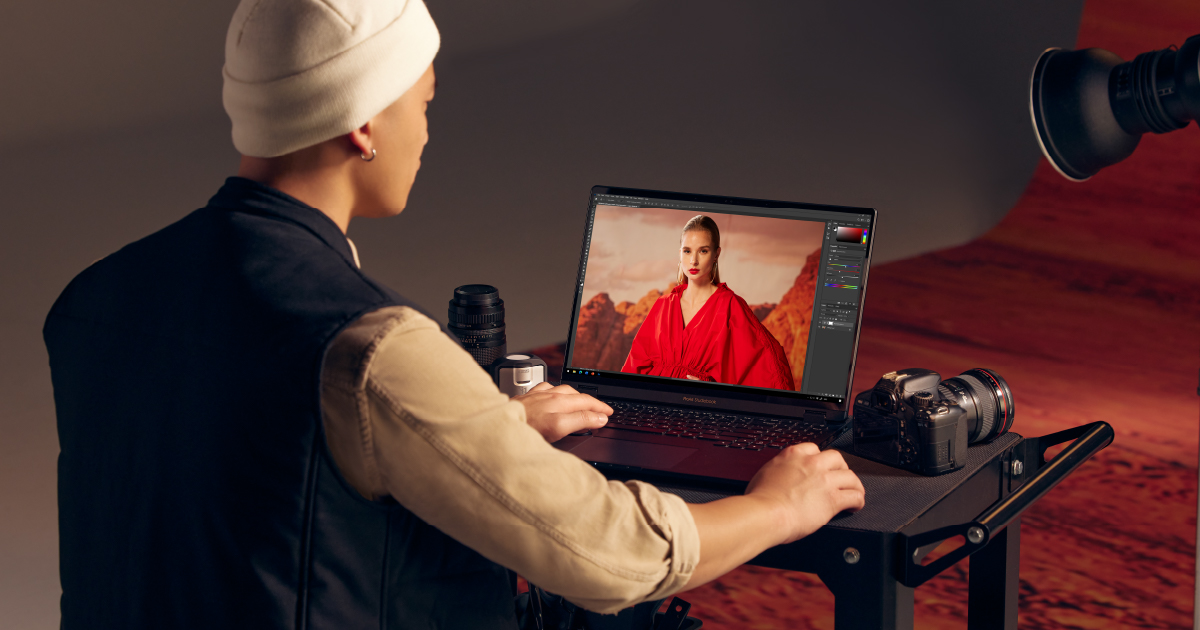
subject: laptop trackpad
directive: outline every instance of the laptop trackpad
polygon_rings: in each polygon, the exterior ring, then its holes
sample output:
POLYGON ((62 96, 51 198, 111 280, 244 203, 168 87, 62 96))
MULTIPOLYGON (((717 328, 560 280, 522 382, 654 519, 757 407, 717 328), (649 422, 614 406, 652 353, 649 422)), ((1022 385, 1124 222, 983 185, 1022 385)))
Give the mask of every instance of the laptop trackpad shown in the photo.
POLYGON ((570 451, 570 452, 587 461, 666 470, 673 467, 698 450, 696 449, 597 437, 592 437, 570 451))

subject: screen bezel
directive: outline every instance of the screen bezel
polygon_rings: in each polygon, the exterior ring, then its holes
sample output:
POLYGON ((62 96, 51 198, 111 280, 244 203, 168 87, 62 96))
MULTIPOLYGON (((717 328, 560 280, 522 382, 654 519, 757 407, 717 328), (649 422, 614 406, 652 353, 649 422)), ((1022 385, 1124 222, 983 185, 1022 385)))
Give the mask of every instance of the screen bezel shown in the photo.
POLYGON ((585 392, 617 398, 633 399, 661 403, 780 415, 801 415, 808 410, 820 410, 844 418, 849 408, 860 337, 861 324, 874 241, 877 213, 873 208, 842 206, 627 188, 598 185, 591 189, 584 226, 567 341, 564 352, 562 382, 585 392), (589 231, 594 219, 596 195, 619 195, 672 201, 721 204, 768 209, 823 211, 869 216, 869 232, 859 304, 856 317, 853 343, 845 394, 842 399, 732 385, 685 381, 666 377, 601 372, 594 375, 569 373, 582 297, 585 266, 589 249, 589 231))

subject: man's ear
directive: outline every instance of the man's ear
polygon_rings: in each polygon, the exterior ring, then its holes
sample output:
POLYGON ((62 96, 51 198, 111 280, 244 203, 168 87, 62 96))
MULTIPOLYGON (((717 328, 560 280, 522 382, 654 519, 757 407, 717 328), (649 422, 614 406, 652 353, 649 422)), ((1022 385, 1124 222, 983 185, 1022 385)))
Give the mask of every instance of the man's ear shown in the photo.
POLYGON ((355 151, 362 155, 371 155, 373 147, 373 121, 368 121, 360 127, 351 131, 345 136, 348 140, 355 151))

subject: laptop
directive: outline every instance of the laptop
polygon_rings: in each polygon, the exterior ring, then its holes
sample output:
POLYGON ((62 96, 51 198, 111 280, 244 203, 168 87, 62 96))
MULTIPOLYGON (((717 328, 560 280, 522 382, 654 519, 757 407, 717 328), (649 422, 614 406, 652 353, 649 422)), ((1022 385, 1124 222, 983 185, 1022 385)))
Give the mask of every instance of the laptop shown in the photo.
POLYGON ((876 218, 875 209, 599 186, 591 189, 561 382, 607 402, 615 410, 606 427, 565 437, 554 445, 589 461, 613 478, 638 478, 725 488, 743 488, 764 463, 792 443, 813 442, 825 450, 848 428, 854 367, 876 218))

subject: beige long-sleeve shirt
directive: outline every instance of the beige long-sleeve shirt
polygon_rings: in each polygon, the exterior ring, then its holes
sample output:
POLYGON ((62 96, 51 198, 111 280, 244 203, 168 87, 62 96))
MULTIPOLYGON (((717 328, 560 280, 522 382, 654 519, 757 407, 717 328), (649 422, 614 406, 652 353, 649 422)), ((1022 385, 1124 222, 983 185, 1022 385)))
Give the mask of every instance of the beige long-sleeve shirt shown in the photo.
POLYGON ((323 411, 326 434, 334 459, 348 482, 369 500, 389 495, 428 523, 499 564, 511 568, 536 584, 596 612, 613 612, 638 602, 666 597, 684 587, 699 560, 699 536, 686 503, 643 482, 609 482, 589 464, 548 444, 526 421, 524 406, 501 393, 483 370, 430 319, 408 307, 389 307, 366 315, 339 334, 328 350, 323 375, 323 411))

